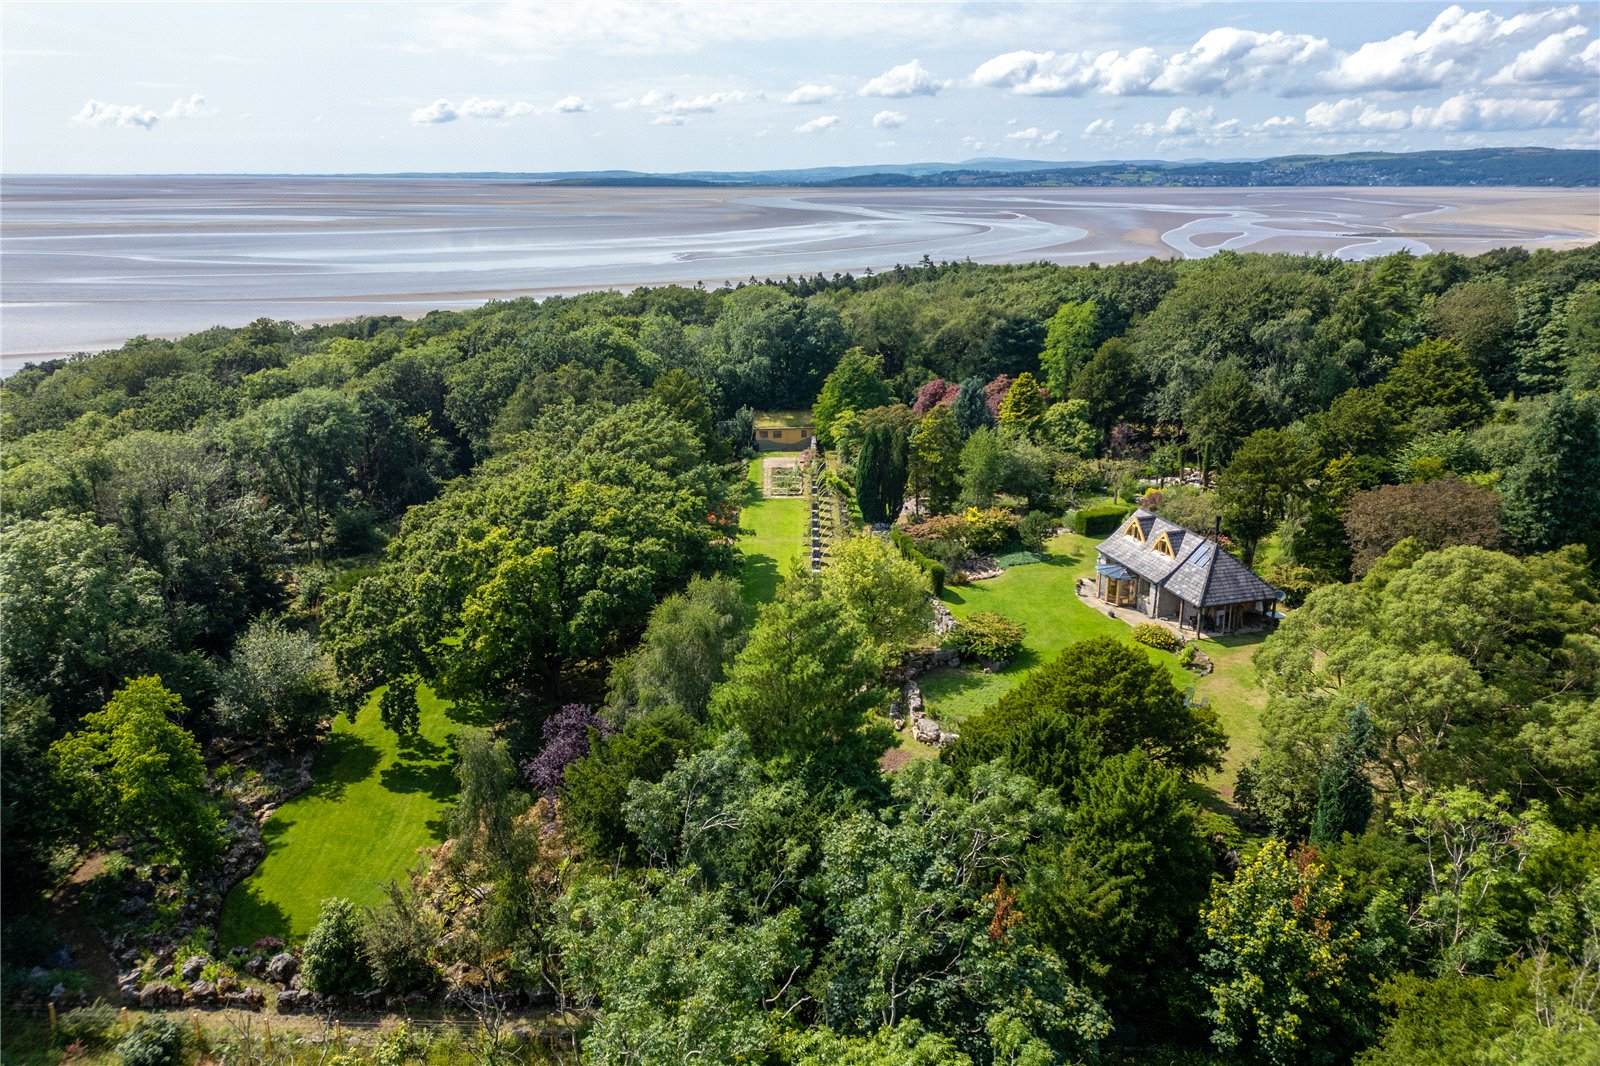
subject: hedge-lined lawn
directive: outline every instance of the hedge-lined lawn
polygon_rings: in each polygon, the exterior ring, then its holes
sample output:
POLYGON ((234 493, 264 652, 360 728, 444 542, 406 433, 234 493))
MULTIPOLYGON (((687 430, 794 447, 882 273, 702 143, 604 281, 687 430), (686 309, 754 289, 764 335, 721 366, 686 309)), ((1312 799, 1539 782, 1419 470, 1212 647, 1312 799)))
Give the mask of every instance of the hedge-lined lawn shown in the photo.
MULTIPOLYGON (((930 673, 920 682, 930 715, 959 729, 960 720, 987 707, 1018 682, 1027 671, 1055 656, 1066 644, 1103 635, 1131 643, 1132 626, 1109 618, 1081 601, 1074 590, 1077 578, 1093 579, 1096 540, 1068 532, 1051 540, 1041 563, 1010 568, 1001 576, 961 587, 947 587, 944 600, 958 619, 975 611, 993 611, 1027 627, 1025 650, 1006 670, 992 675, 966 669, 930 673)), ((1234 770, 1259 746, 1259 715, 1263 701, 1249 657, 1260 636, 1201 641, 1201 649, 1216 662, 1216 671, 1201 679, 1179 665, 1176 655, 1147 648, 1143 649, 1170 671, 1176 684, 1211 700, 1231 738, 1225 771, 1210 782, 1213 787, 1232 784, 1234 770)))
POLYGON ((453 734, 457 727, 446 714, 450 706, 425 688, 419 690, 420 734, 404 743, 381 722, 375 692, 352 721, 337 719, 318 754, 311 790, 283 805, 264 825, 267 858, 226 899, 218 932, 221 946, 246 945, 266 935, 298 940, 310 932, 325 897, 346 896, 358 904, 379 903, 391 878, 399 880, 421 860, 417 850, 445 839, 445 811, 456 795, 453 734))
POLYGON ((788 573, 794 561, 804 555, 809 516, 809 501, 806 497, 784 498, 765 498, 762 493, 763 477, 763 459, 758 457, 750 461, 740 520, 741 529, 738 545, 744 555, 740 575, 743 598, 747 604, 758 605, 772 600, 783 576, 788 573))

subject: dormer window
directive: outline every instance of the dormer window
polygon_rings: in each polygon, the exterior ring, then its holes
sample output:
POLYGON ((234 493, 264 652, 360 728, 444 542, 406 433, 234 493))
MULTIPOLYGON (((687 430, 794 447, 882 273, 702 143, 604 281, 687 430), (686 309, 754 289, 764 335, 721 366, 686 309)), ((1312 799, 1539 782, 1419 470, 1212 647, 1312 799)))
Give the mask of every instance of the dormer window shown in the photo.
POLYGON ((1174 558, 1176 555, 1167 532, 1162 532, 1151 547, 1156 551, 1170 558, 1174 558))
POLYGON ((1141 525, 1137 519, 1129 523, 1128 527, 1123 531, 1126 535, 1142 543, 1145 543, 1145 536, 1141 525))

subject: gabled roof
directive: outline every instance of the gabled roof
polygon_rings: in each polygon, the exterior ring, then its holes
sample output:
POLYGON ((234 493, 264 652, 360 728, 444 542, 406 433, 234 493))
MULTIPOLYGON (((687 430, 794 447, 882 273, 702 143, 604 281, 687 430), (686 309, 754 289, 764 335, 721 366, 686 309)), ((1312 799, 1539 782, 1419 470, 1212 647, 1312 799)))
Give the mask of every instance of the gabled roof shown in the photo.
POLYGON ((1098 546, 1100 553, 1114 560, 1148 581, 1160 583, 1179 567, 1202 539, 1182 528, 1140 508, 1124 521, 1117 531, 1098 546), (1174 548, 1174 555, 1170 557, 1155 549, 1154 544, 1162 533, 1167 533, 1174 548), (1143 535, 1143 542, 1129 533, 1135 524, 1143 535))
POLYGON ((1140 508, 1097 548, 1100 554, 1153 583, 1158 584, 1191 605, 1204 608, 1235 603, 1280 599, 1282 594, 1238 560, 1203 537, 1140 508), (1173 559, 1154 549, 1154 543, 1164 531, 1174 549, 1173 559), (1143 544, 1127 532, 1131 524, 1136 522, 1146 538, 1143 544))

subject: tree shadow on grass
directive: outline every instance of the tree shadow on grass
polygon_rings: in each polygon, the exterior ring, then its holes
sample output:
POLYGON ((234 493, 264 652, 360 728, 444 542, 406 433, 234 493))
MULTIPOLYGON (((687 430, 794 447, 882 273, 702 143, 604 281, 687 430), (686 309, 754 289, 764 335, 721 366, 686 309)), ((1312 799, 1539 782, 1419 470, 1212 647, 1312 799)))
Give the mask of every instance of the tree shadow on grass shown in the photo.
POLYGON ((420 733, 401 734, 398 738, 398 747, 402 759, 415 760, 435 761, 445 758, 449 750, 446 745, 428 739, 420 733))
POLYGON ((745 601, 752 606, 771 601, 775 596, 780 580, 779 566, 774 558, 760 554, 746 554, 743 559, 740 577, 743 587, 745 601))
POLYGON ((264 937, 273 936, 287 941, 291 936, 292 930, 288 915, 279 905, 263 898, 256 886, 241 882, 227 897, 219 925, 218 938, 220 947, 247 946, 264 937))
POLYGON ((1207 636, 1203 638, 1206 642, 1214 643, 1222 647, 1230 649, 1256 645, 1265 640, 1268 635, 1266 631, 1255 631, 1247 633, 1223 635, 1213 637, 1207 636))
POLYGON ((449 762, 403 760, 385 769, 379 777, 381 785, 387 790, 394 793, 423 793, 438 802, 445 803, 453 799, 457 791, 457 782, 453 767, 449 762))
POLYGON ((336 801, 342 798, 346 787, 368 778, 382 757, 378 747, 351 733, 335 732, 326 737, 318 754, 315 773, 316 780, 308 794, 321 799, 336 801))
POLYGON ((487 728, 495 724, 499 717, 498 710, 487 701, 476 701, 461 699, 445 705, 444 713, 447 720, 462 725, 479 728, 487 728))

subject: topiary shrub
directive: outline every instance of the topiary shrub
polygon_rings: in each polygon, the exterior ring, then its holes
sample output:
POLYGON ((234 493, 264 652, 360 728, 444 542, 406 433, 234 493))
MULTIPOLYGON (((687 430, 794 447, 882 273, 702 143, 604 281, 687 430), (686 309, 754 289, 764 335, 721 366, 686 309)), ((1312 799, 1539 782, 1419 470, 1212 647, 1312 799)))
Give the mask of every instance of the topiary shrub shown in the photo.
POLYGON ((1134 628, 1133 639, 1137 642, 1163 651, 1176 652, 1183 646, 1184 642, 1169 630, 1162 626, 1151 623, 1141 623, 1134 628))
POLYGON ((363 955, 363 922, 361 914, 349 899, 333 898, 324 901, 318 922, 306 939, 302 953, 302 981, 308 989, 327 995, 345 995, 367 990, 371 984, 370 972, 363 955))
POLYGON ((153 1016, 142 1019, 115 1048, 123 1066, 178 1066, 183 1060, 184 1033, 178 1025, 162 1017, 153 1016))
POLYGON ((1021 651, 1026 632, 1025 627, 993 612, 975 612, 971 615, 958 621, 951 634, 952 643, 964 656, 982 661, 1010 661, 1021 651))

